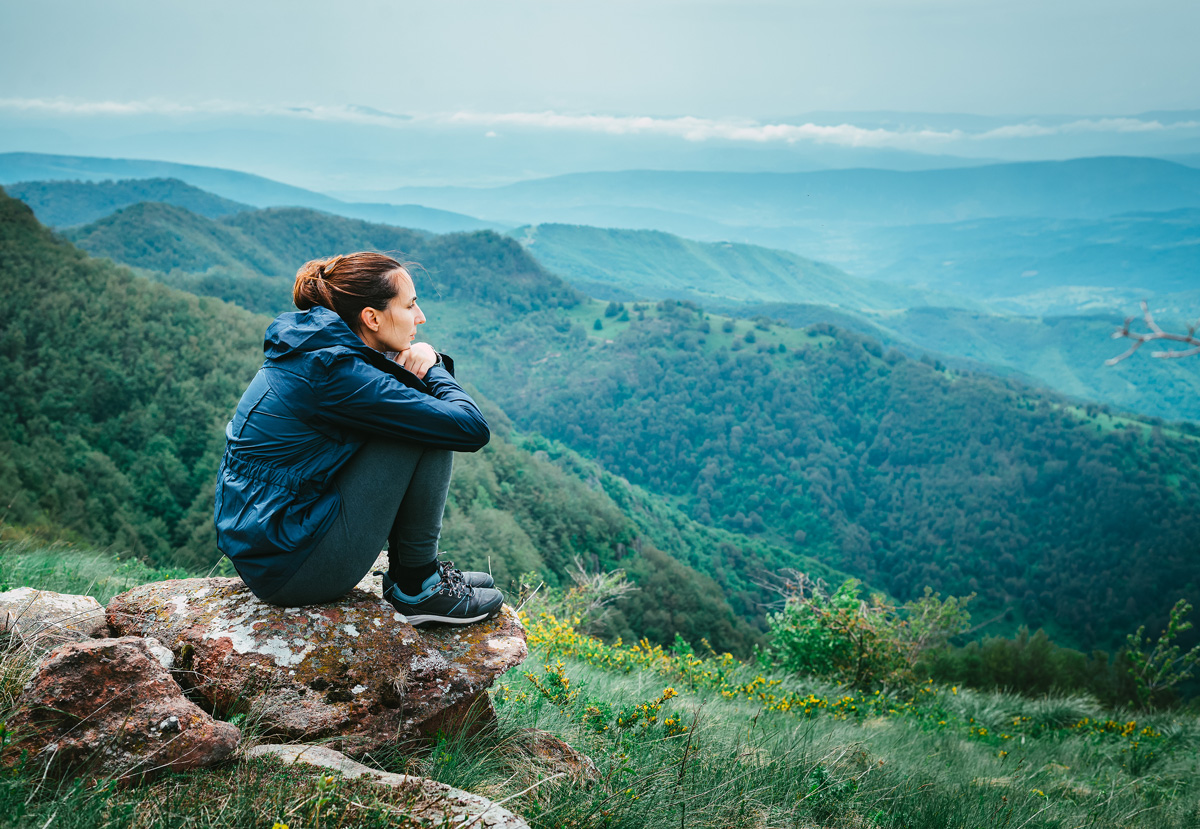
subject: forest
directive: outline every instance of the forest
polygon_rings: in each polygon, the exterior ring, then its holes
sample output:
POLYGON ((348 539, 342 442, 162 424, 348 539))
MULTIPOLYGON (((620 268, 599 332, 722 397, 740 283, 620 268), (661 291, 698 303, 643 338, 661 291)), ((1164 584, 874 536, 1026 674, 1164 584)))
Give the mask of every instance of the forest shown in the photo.
MULTIPOLYGON (((395 251, 420 263, 416 284, 431 320, 424 335, 453 353, 469 381, 508 415, 517 433, 544 435, 608 474, 664 500, 695 526, 726 532, 723 543, 669 548, 673 557, 713 578, 738 618, 762 626, 765 578, 788 567, 850 573, 902 600, 930 586, 945 594, 977 593, 976 616, 993 622, 987 633, 1013 632, 1019 624, 1046 628, 1056 641, 1083 648, 1114 647, 1137 624, 1160 625, 1174 600, 1197 593, 1195 502, 1200 430, 1191 425, 1157 422, 1071 401, 1033 387, 906 357, 864 336, 820 324, 798 329, 769 321, 725 319, 684 301, 600 303, 588 299, 539 266, 518 243, 490 232, 434 236, 298 209, 248 211, 212 221, 171 206, 137 205, 70 234, 79 243, 175 285, 224 273, 229 292, 210 286, 226 299, 266 311, 284 310, 291 279, 284 267, 333 250, 371 248, 395 251), (230 252, 222 233, 242 241, 245 259, 216 261, 203 250, 230 252), (274 300, 238 291, 255 283, 272 288, 274 300)), ((202 529, 203 504, 177 501, 172 510, 145 520, 157 555, 202 556, 187 545, 202 529)), ((208 394, 210 447, 187 454, 197 482, 205 476, 194 460, 219 450, 220 395, 208 394)), ((619 561, 629 542, 614 537, 596 562, 619 561)), ((234 311, 214 303, 215 318, 234 311)), ((239 357, 251 371, 257 355, 239 357)))
MULTIPOLYGON (((212 518, 213 482, 223 446, 223 428, 243 387, 261 362, 261 335, 269 320, 233 305, 156 284, 111 263, 89 257, 40 227, 25 204, 0 196, 0 284, 13 305, 0 330, 0 474, 3 536, 104 547, 161 567, 233 574, 216 547, 212 518)), ((751 613, 735 614, 716 584, 687 564, 684 556, 703 549, 737 550, 747 556, 778 557, 766 544, 700 525, 641 491, 604 474, 562 446, 521 436, 497 407, 483 399, 495 438, 480 454, 459 456, 442 545, 460 564, 492 569, 501 585, 512 590, 524 577, 565 586, 577 561, 589 570, 623 568, 640 586, 606 622, 608 635, 670 643, 677 633, 743 654, 762 637, 751 613)))

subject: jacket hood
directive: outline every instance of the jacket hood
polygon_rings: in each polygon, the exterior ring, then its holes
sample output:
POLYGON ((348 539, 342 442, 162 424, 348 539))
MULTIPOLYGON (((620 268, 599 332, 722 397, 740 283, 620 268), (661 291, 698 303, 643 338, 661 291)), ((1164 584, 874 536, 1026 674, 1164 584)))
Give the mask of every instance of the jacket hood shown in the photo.
POLYGON ((267 362, 277 361, 290 356, 302 355, 329 350, 353 352, 378 369, 397 378, 404 385, 427 392, 427 384, 380 352, 365 344, 334 311, 318 306, 306 311, 289 312, 279 315, 270 325, 265 333, 264 348, 267 362))
POLYGON ((290 312, 279 315, 270 325, 265 334, 264 351, 268 359, 276 359, 298 352, 310 352, 323 349, 341 347, 363 352, 375 352, 360 339, 336 313, 320 306, 304 311, 290 312))

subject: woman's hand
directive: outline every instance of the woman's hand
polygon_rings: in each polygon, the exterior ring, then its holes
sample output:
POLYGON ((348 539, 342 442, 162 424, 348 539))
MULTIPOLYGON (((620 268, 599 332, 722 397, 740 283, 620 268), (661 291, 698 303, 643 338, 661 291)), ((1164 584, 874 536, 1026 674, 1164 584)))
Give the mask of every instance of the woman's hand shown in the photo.
POLYGON ((422 380, 430 368, 438 362, 438 356, 432 346, 424 342, 415 342, 410 348, 398 353, 394 359, 398 364, 422 380))

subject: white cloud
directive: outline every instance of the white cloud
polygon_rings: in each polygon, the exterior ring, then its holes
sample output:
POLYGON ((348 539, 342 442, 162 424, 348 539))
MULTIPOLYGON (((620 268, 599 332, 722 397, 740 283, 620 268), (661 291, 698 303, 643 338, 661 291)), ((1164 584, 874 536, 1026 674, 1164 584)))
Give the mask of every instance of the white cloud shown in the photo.
POLYGON ((293 105, 266 105, 220 100, 188 104, 159 99, 150 99, 139 101, 80 101, 68 99, 0 98, 0 109, 28 113, 67 116, 130 116, 153 115, 175 116, 198 115, 237 115, 254 117, 273 116, 310 120, 396 127, 402 127, 411 120, 410 116, 396 114, 359 106, 293 105))
POLYGON ((1058 124, 1016 123, 973 133, 958 129, 901 128, 893 129, 860 127, 853 124, 763 123, 751 120, 705 118, 690 116, 668 117, 564 114, 552 111, 534 112, 459 112, 403 115, 360 106, 291 105, 266 105, 218 100, 189 104, 157 99, 137 101, 80 101, 68 99, 0 98, 0 110, 60 116, 138 116, 237 115, 253 117, 281 117, 402 129, 412 124, 483 127, 487 137, 496 137, 495 127, 506 126, 526 129, 602 133, 612 135, 655 135, 695 142, 715 140, 763 144, 807 142, 855 147, 937 150, 955 142, 1024 139, 1064 134, 1149 132, 1200 127, 1199 121, 1164 122, 1123 117, 1084 119, 1058 124))
POLYGON ((1029 123, 1008 125, 971 136, 977 140, 1038 137, 1054 135, 1092 132, 1096 133, 1111 132, 1120 133, 1161 131, 1171 129, 1192 129, 1200 126, 1199 121, 1183 121, 1164 124, 1157 120, 1147 121, 1131 118, 1104 118, 1100 119, 1083 119, 1057 125, 1042 125, 1029 123))

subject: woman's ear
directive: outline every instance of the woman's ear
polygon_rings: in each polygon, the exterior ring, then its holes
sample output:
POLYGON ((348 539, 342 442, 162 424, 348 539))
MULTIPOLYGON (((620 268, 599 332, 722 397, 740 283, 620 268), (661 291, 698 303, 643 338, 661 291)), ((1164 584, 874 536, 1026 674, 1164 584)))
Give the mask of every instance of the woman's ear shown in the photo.
POLYGON ((374 332, 378 331, 380 326, 379 313, 376 309, 368 306, 362 309, 360 313, 360 321, 365 328, 374 332))

